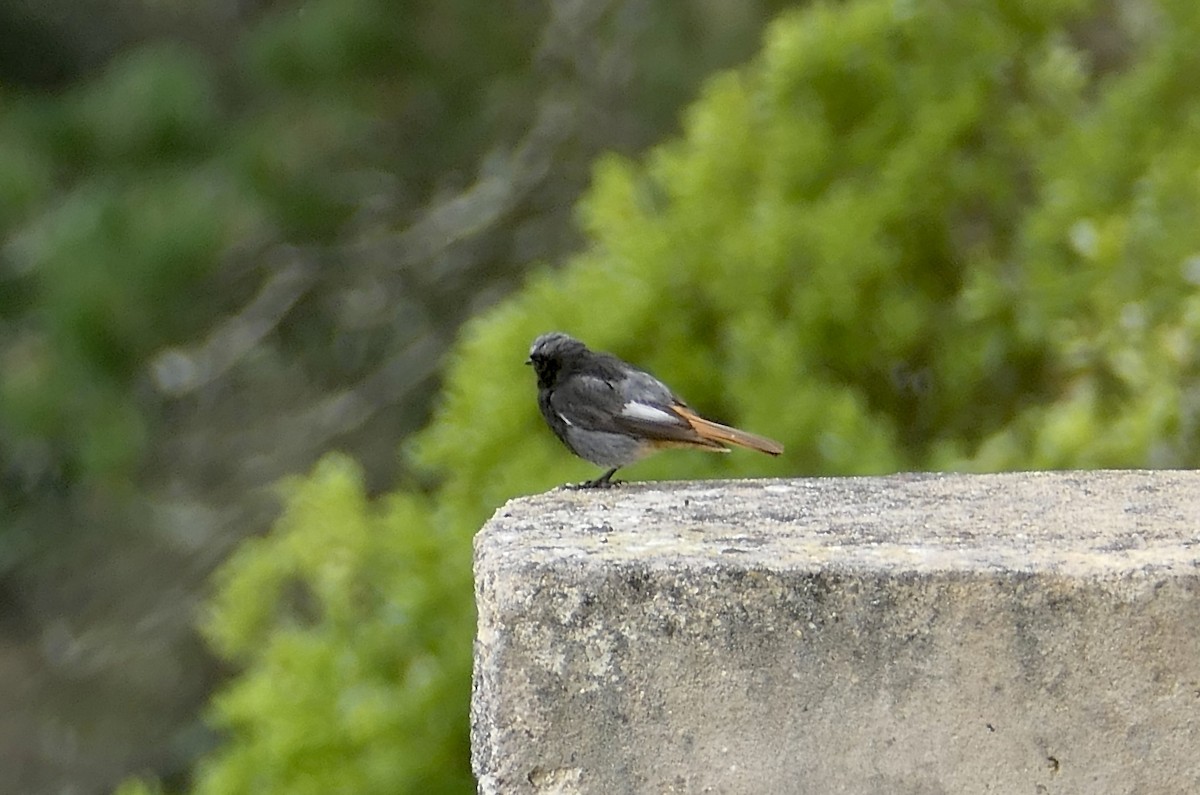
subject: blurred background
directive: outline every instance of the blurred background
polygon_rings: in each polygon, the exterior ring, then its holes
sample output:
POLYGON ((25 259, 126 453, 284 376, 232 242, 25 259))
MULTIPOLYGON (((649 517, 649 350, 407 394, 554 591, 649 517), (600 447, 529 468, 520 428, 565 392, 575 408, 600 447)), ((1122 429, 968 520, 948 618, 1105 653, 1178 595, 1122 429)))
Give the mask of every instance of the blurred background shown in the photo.
POLYGON ((533 262, 556 262, 580 243, 571 213, 597 152, 634 152, 678 128, 679 111, 706 74, 752 54, 772 3, 529 2, 334 0, 188 3, 139 0, 0 1, 0 674, 0 791, 11 793, 102 793, 132 770, 179 774, 213 741, 197 715, 213 685, 226 674, 196 637, 193 621, 210 573, 243 538, 264 532, 278 509, 268 486, 334 448, 360 461, 372 492, 397 482, 399 442, 427 419, 443 353, 463 321, 510 291, 533 262))
POLYGON ((705 412, 784 440, 790 452, 780 462, 654 459, 631 478, 1083 467, 1193 467, 1200 463, 1200 85, 1200 17, 1191 0, 970 3, 848 1, 841 4, 618 0, 515 2, 0 0, 0 793, 472 792, 467 741, 471 630, 470 534, 505 498, 596 474, 567 455, 540 424, 523 358, 535 333, 561 327, 655 370, 705 412))

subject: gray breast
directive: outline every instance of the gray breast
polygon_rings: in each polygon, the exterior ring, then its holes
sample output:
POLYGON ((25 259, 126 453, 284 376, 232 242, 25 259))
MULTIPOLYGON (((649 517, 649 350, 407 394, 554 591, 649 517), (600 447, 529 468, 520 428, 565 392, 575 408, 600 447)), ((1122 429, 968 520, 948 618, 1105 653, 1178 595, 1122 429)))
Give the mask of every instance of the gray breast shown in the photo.
POLYGON ((567 443, 575 453, 586 460, 601 466, 612 467, 624 466, 640 459, 650 451, 647 447, 637 440, 627 435, 588 430, 573 426, 568 426, 565 431, 567 443))

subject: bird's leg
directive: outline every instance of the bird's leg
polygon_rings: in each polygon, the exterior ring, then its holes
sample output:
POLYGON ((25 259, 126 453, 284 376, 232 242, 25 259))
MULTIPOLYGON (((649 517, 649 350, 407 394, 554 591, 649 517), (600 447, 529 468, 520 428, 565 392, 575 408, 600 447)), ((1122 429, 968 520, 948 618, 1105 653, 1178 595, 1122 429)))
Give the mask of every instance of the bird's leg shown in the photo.
POLYGON ((613 467, 597 478, 579 484, 574 488, 583 489, 607 488, 619 485, 622 482, 610 480, 619 467, 613 467))

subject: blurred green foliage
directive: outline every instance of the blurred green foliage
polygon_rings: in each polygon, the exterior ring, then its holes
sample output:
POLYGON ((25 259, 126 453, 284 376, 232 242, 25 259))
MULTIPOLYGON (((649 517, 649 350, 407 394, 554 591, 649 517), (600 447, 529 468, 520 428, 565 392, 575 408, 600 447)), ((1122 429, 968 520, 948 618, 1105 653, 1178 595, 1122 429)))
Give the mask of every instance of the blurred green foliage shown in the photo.
POLYGON ((784 441, 784 457, 668 453, 628 469, 631 478, 878 473, 915 469, 983 469, 1200 466, 1200 223, 1200 48, 1200 7, 1190 0, 1109 5, 1081 0, 948 2, 855 0, 787 14, 774 23, 756 62, 713 79, 687 116, 684 135, 639 162, 605 158, 580 212, 591 246, 563 269, 535 274, 519 294, 467 325, 450 368, 439 413, 406 452, 439 485, 426 497, 417 484, 375 503, 365 499, 350 464, 333 458, 292 488, 287 515, 270 536, 247 546, 224 570, 208 633, 246 672, 214 702, 214 718, 228 733, 228 743, 201 768, 196 793, 465 792, 471 622, 470 535, 507 498, 596 474, 561 448, 536 413, 532 375, 519 365, 535 334, 559 328, 645 366, 669 382, 702 412, 784 441), (1107 50, 1088 36, 1105 29, 1107 50))
POLYGON ((208 281, 234 245, 278 240, 327 241, 341 230, 361 200, 362 188, 351 181, 357 169, 384 169, 416 193, 448 169, 467 164, 498 124, 515 127, 529 103, 513 92, 480 114, 476 74, 447 66, 460 52, 426 36, 418 24, 444 25, 462 42, 485 34, 490 46, 472 49, 471 66, 496 77, 523 74, 533 18, 463 3, 433 11, 418 3, 328 0, 283 10, 236 37, 232 74, 219 73, 213 60, 179 44, 152 44, 119 54, 99 77, 57 95, 4 92, 5 113, 0 118, 0 227, 8 230, 0 270, 0 319, 7 338, 0 391, 0 443, 30 480, 52 474, 71 484, 97 478, 111 485, 136 473, 153 422, 131 392, 152 352, 195 338, 214 317, 247 299, 246 288, 215 292, 208 281), (460 100, 454 107, 418 99, 444 95, 460 100))
MULTIPOLYGON (((193 607, 208 573, 239 539, 260 533, 275 511, 260 488, 285 473, 309 468, 320 450, 337 445, 358 459, 371 492, 395 477, 394 443, 427 417, 438 356, 464 315, 512 289, 529 262, 556 256, 579 239, 567 221, 595 150, 635 151, 677 124, 677 108, 715 64, 737 63, 752 49, 763 19, 785 0, 663 4, 381 0, 233 0, 204 4, 22 0, 0 6, 0 526, 0 644, 13 655, 8 667, 32 672, 0 685, 6 757, 20 760, 0 768, 0 790, 37 793, 99 788, 135 767, 162 773, 169 789, 212 736, 196 727, 196 702, 221 672, 194 646, 193 607), (42 742, 47 724, 62 741, 42 742)), ((459 766, 443 765, 451 781, 465 781, 461 725, 466 654, 435 645, 431 655, 459 661, 450 672, 459 706, 426 715, 423 733, 405 715, 420 700, 406 689, 377 729, 354 729, 377 746, 421 747, 399 739, 429 735, 432 750, 382 764, 376 781, 426 781, 450 747, 459 766)), ((460 642, 470 622, 465 560, 446 603, 460 642)), ((220 647, 252 671, 254 651, 223 643, 220 647)), ((442 680, 417 665, 411 686, 442 680)), ((301 561, 293 580, 303 581, 311 561, 301 561)), ((407 665, 407 646, 388 651, 407 665)))
POLYGON ((0 391, 0 437, 10 454, 31 445, 48 446, 61 471, 82 479, 128 473, 140 452, 146 429, 125 391, 141 361, 154 348, 192 329, 198 319, 187 301, 235 231, 240 231, 254 205, 196 160, 213 135, 216 113, 203 63, 178 51, 148 50, 114 65, 103 80, 81 87, 60 100, 18 98, 0 125, 0 136, 13 156, 0 159, 0 219, 12 232, 4 251, 4 298, 0 299, 0 318, 11 341, 4 351, 4 377, 0 391))
POLYGON ((471 780, 465 764, 468 748, 461 724, 469 696, 470 640, 471 611, 468 549, 451 525, 438 522, 426 499, 406 493, 373 504, 367 501, 357 469, 342 457, 326 459, 310 478, 292 485, 287 510, 271 538, 247 542, 227 564, 209 622, 208 635, 222 654, 248 670, 216 699, 214 708, 222 723, 237 730, 238 741, 216 760, 201 767, 196 793, 271 792, 312 793, 466 792, 471 780))

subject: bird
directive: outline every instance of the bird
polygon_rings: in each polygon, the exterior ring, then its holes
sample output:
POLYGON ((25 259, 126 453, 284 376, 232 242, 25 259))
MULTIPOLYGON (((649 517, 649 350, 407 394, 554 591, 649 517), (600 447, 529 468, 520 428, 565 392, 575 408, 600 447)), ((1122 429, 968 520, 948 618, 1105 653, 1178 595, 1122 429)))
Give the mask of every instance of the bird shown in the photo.
POLYGON ((680 447, 727 453, 732 445, 777 456, 783 453, 783 446, 774 440, 709 420, 698 414, 661 381, 649 373, 608 353, 592 351, 581 341, 563 332, 550 332, 539 335, 532 344, 526 364, 532 366, 537 378, 539 410, 552 431, 574 454, 608 471, 573 488, 605 488, 620 482, 611 480, 618 469, 662 449, 680 447))

